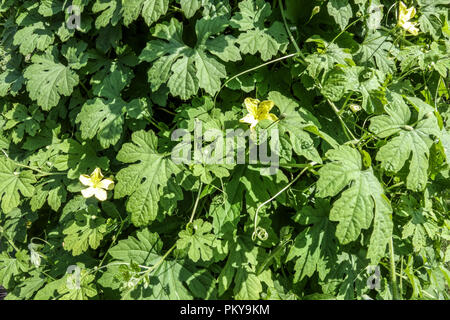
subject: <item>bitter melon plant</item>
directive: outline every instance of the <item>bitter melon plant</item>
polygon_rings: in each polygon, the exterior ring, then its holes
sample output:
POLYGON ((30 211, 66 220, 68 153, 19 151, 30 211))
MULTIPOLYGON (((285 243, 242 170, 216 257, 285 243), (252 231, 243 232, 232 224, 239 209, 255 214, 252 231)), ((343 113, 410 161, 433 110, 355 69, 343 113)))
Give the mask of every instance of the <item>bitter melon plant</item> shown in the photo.
POLYGON ((8 292, 6 299, 284 299, 450 299, 450 113, 449 100, 450 52, 449 0, 179 0, 0 0, 0 283, 8 292))

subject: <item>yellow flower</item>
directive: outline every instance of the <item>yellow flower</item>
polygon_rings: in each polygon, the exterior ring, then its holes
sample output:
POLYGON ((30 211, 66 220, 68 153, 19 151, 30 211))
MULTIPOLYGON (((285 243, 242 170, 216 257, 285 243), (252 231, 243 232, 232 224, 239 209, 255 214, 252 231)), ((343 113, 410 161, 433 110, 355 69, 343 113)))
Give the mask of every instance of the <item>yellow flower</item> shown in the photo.
POLYGON ((98 200, 102 201, 106 200, 107 196, 106 190, 112 190, 114 187, 114 182, 110 179, 104 179, 102 174, 100 168, 96 168, 90 176, 84 174, 80 175, 79 179, 82 184, 89 187, 81 191, 83 197, 88 198, 92 197, 94 195, 98 200))
POLYGON ((349 107, 352 112, 355 113, 361 110, 361 106, 356 104, 350 104, 349 107))
POLYGON ((258 99, 246 98, 244 102, 246 108, 249 113, 243 117, 240 121, 241 122, 250 124, 250 129, 253 130, 259 121, 266 120, 277 121, 278 119, 276 115, 268 112, 272 109, 274 105, 274 101, 267 100, 260 102, 258 99))
POLYGON ((400 2, 399 9, 399 16, 398 25, 399 25, 404 29, 414 35, 418 35, 419 29, 416 27, 417 23, 410 22, 409 20, 411 20, 416 14, 416 9, 413 7, 407 8, 405 4, 402 2, 400 2))

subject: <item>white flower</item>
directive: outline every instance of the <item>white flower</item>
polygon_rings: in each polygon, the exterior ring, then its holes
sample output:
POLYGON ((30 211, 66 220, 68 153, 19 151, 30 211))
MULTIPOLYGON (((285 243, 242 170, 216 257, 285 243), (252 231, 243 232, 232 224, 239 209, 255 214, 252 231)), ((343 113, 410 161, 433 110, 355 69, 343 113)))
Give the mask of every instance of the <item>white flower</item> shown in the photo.
POLYGON ((107 198, 107 190, 112 190, 114 187, 114 182, 110 179, 104 179, 102 174, 100 168, 96 168, 90 176, 84 174, 79 177, 80 182, 84 185, 89 187, 81 191, 83 197, 88 198, 94 196, 100 201, 105 201, 107 198))
POLYGON ((399 9, 399 15, 398 24, 404 29, 412 34, 417 36, 420 30, 416 27, 417 23, 408 21, 411 20, 416 14, 416 9, 413 7, 407 8, 405 4, 402 2, 400 2, 399 9))

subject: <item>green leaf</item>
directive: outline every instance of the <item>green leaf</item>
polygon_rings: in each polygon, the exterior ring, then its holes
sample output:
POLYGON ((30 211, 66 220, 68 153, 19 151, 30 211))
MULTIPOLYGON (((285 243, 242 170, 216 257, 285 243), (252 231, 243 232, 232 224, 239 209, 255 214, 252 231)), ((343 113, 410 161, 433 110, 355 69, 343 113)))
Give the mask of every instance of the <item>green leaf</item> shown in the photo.
POLYGON ((352 56, 349 52, 349 49, 339 47, 336 43, 330 43, 324 40, 317 36, 313 36, 306 40, 306 42, 315 42, 318 47, 316 52, 307 56, 305 59, 308 64, 307 69, 310 76, 316 79, 318 79, 323 70, 325 74, 330 70, 337 64, 344 66, 349 65, 349 62, 352 62, 352 56))
POLYGON ((294 270, 295 268, 294 282, 299 281, 306 277, 311 277, 316 270, 319 274, 319 278, 323 280, 333 267, 334 262, 336 258, 336 253, 338 244, 334 236, 335 228, 333 224, 328 220, 328 216, 330 209, 329 203, 325 200, 319 199, 315 208, 308 206, 301 209, 292 219, 297 222, 308 227, 298 234, 291 249, 287 255, 286 262, 296 258, 294 270))
POLYGON ((396 53, 396 49, 392 43, 390 42, 391 38, 389 34, 382 33, 377 31, 373 33, 369 33, 361 44, 359 49, 355 56, 356 60, 361 64, 365 65, 369 63, 374 67, 380 70, 385 73, 393 73, 395 65, 394 61, 391 56, 396 53))
POLYGON ((26 262, 24 261, 24 257, 26 257, 26 251, 23 250, 16 253, 16 258, 11 257, 7 252, 0 252, 0 282, 5 288, 9 289, 11 284, 13 283, 14 277, 18 275, 27 270, 26 262))
POLYGON ((258 262, 257 258, 261 248, 256 247, 252 242, 240 237, 238 237, 230 249, 230 254, 225 265, 220 273, 218 280, 219 284, 219 296, 229 289, 232 283, 234 283, 233 291, 235 300, 255 300, 260 299, 260 295, 262 292, 262 286, 261 282, 255 273, 258 262))
MULTIPOLYGON (((282 189, 287 184, 288 180, 281 170, 278 170, 275 175, 261 175, 261 168, 249 166, 237 165, 231 180, 226 183, 224 193, 216 196, 213 201, 210 208, 210 214, 213 218, 212 224, 216 235, 222 236, 236 233, 244 202, 245 201, 247 211, 252 214, 255 214, 256 208, 262 203, 267 200, 282 189)), ((283 204, 286 199, 284 193, 275 199, 283 204)))
POLYGON ((319 283, 324 294, 329 294, 334 296, 339 300, 353 300, 361 296, 363 291, 368 290, 367 281, 369 276, 365 276, 367 265, 366 261, 355 255, 344 252, 339 253, 335 262, 335 267, 331 269, 331 272, 326 276, 324 280, 320 280, 319 283))
POLYGON ((191 18, 201 6, 201 1, 199 0, 180 0, 180 2, 181 8, 186 18, 191 18))
POLYGON ((19 190, 23 197, 31 197, 34 192, 34 188, 33 184, 37 181, 34 175, 30 170, 18 170, 19 166, 15 164, 12 160, 8 159, 3 156, 0 156, 0 190, 1 208, 4 213, 8 213, 19 205, 21 196, 20 197, 19 190))
POLYGON ((190 259, 195 262, 199 260, 208 261, 213 258, 213 243, 215 236, 209 232, 213 229, 211 224, 200 219, 196 219, 198 220, 193 221, 188 230, 183 230, 178 233, 179 238, 177 241, 177 248, 184 250, 183 249, 189 248, 188 253, 190 259))
POLYGON ((324 83, 322 87, 321 92, 324 96, 326 98, 332 101, 336 102, 342 99, 346 91, 346 84, 347 80, 345 72, 340 68, 333 68, 330 72, 326 73, 326 77, 324 83))
POLYGON ((112 99, 120 98, 121 92, 130 82, 134 76, 130 68, 126 67, 121 63, 117 63, 115 62, 111 63, 107 62, 102 70, 98 72, 92 77, 91 81, 93 92, 95 95, 107 98, 112 99))
POLYGON ((47 51, 45 54, 34 54, 31 60, 33 64, 25 69, 24 76, 27 80, 27 90, 29 90, 30 98, 36 101, 39 106, 41 106, 43 110, 49 110, 58 104, 62 95, 67 96, 71 95, 74 87, 79 83, 79 76, 69 68, 58 62, 54 52, 47 51))
MULTIPOLYGON (((171 93, 175 96, 179 96, 181 99, 186 100, 195 94, 196 94, 199 88, 199 80, 196 74, 196 70, 194 64, 195 59, 193 55, 189 55, 183 57, 177 61, 173 64, 171 70, 173 73, 167 83, 171 93)), ((202 79, 204 83, 211 79, 205 79, 202 79)))
POLYGON ((288 40, 284 27, 280 22, 276 21, 267 28, 265 26, 265 21, 272 11, 269 4, 263 0, 244 0, 239 3, 239 13, 235 14, 232 19, 232 26, 244 32, 238 37, 237 41, 243 54, 250 54, 255 55, 258 51, 261 55, 261 58, 265 61, 269 60, 278 53, 278 51, 284 52, 287 46, 288 40))
POLYGON ((134 21, 141 15, 149 26, 156 21, 168 11, 169 0, 125 0, 127 1, 116 0, 105 2, 97 0, 92 7, 92 12, 97 13, 102 12, 97 18, 95 22, 96 29, 99 29, 107 26, 110 22, 114 27, 123 17, 123 22, 125 26, 129 26, 134 21))
POLYGON ((63 278, 58 280, 47 283, 44 287, 37 291, 36 296, 35 294, 34 300, 49 300, 53 298, 55 298, 59 296, 57 289, 62 285, 60 284, 67 278, 63 278))
POLYGON ((204 88, 209 95, 214 95, 220 89, 221 83, 221 78, 226 78, 226 71, 225 66, 213 58, 208 57, 204 52, 197 52, 197 53, 194 59, 195 66, 197 70, 196 75, 197 79, 199 79, 198 87, 204 88))
POLYGON ((410 208, 410 212, 411 218, 403 227, 402 235, 402 239, 411 238, 412 243, 415 252, 418 252, 425 248, 428 244, 428 240, 433 240, 438 232, 439 232, 439 228, 432 219, 430 219, 429 215, 424 208, 416 208, 410 208))
POLYGON ((418 2, 420 6, 418 13, 419 29, 424 32, 430 33, 434 40, 438 40, 442 33, 444 16, 448 18, 448 2, 445 0, 419 0, 418 2))
POLYGON ((26 26, 17 31, 14 36, 14 40, 13 44, 19 47, 20 53, 25 56, 34 52, 36 49, 40 51, 44 51, 52 45, 54 41, 54 33, 41 21, 37 21, 34 23, 26 26))
POLYGON ((383 84, 386 78, 383 72, 379 71, 380 70, 366 68, 355 66, 344 68, 345 76, 345 93, 350 91, 359 92, 362 96, 362 107, 367 113, 380 112, 382 111, 382 101, 384 101, 383 90, 383 84))
POLYGON ((109 253, 114 259, 127 262, 134 262, 143 265, 155 265, 160 259, 159 253, 162 249, 162 242, 156 233, 151 233, 148 229, 144 229, 141 231, 137 232, 136 237, 129 237, 125 240, 121 240, 113 247, 109 251, 109 253))
POLYGON ((6 300, 29 300, 35 293, 37 291, 45 284, 45 277, 39 271, 35 270, 30 273, 31 277, 28 278, 21 282, 19 286, 13 289, 13 291, 8 293, 6 300))
POLYGON ((149 26, 153 23, 159 20, 160 17, 166 14, 167 11, 169 6, 169 0, 146 0, 143 4, 141 14, 145 21, 149 26))
POLYGON ((226 62, 233 61, 233 62, 240 61, 241 57, 239 49, 236 45, 236 38, 230 35, 220 35, 212 39, 208 39, 206 42, 206 46, 209 52, 226 62))
POLYGON ((313 140, 310 136, 307 130, 313 128, 320 129, 320 124, 316 117, 310 112, 304 108, 299 107, 299 102, 287 97, 276 91, 273 91, 268 93, 268 98, 273 101, 280 111, 281 120, 279 121, 278 126, 280 129, 280 134, 287 134, 291 143, 293 151, 302 157, 303 155, 306 159, 314 161, 318 163, 322 163, 322 160, 314 144, 313 140))
POLYGON ((75 41, 72 39, 62 46, 61 53, 66 59, 68 63, 69 68, 73 69, 78 70, 86 66, 88 62, 90 55, 86 52, 88 44, 82 41, 75 41))
POLYGON ((34 195, 30 201, 31 209, 35 211, 43 207, 46 200, 53 211, 58 211, 62 203, 66 201, 67 193, 64 182, 63 174, 59 176, 55 175, 42 180, 36 186, 34 195))
POLYGON ((42 0, 40 4, 38 12, 43 16, 45 17, 49 17, 61 12, 64 10, 64 4, 62 0, 42 0))
POLYGON ((341 31, 342 29, 343 31, 348 24, 353 15, 352 8, 348 0, 330 0, 327 4, 327 9, 329 14, 335 21, 340 27, 341 31))
POLYGON ((213 198, 209 211, 209 213, 213 218, 213 223, 214 233, 219 236, 229 233, 232 233, 236 231, 236 227, 239 221, 242 208, 242 195, 244 191, 243 185, 240 183, 240 179, 246 167, 242 166, 238 166, 235 170, 233 177, 225 186, 224 195, 220 194, 213 198))
POLYGON ((74 179, 78 180, 81 174, 90 174, 94 169, 98 167, 105 170, 109 167, 109 159, 104 156, 97 156, 97 149, 93 143, 85 142, 80 143, 73 139, 68 139, 56 146, 60 151, 61 154, 55 157, 55 161, 54 165, 57 170, 62 171, 68 170, 67 175, 68 179, 74 179))
MULTIPOLYGON (((92 7, 92 13, 101 13, 97 18, 95 22, 95 27, 98 29, 105 27, 110 23, 114 26, 121 20, 122 14, 121 1, 114 0, 106 2, 100 1, 102 0, 97 0, 92 7)), ((134 3, 136 1, 131 1, 134 3)))
POLYGON ((239 290, 234 290, 235 294, 234 298, 237 300, 260 300, 260 294, 262 290, 262 285, 260 279, 253 273, 237 272, 235 278, 235 282, 238 286, 239 290))
POLYGON ((195 27, 197 38, 197 44, 192 48, 185 44, 183 40, 183 25, 177 20, 173 18, 168 22, 156 25, 151 31, 153 36, 159 39, 150 41, 140 55, 140 61, 154 62, 148 73, 148 77, 152 90, 156 91, 162 84, 167 84, 172 95, 178 96, 185 101, 197 93, 200 87, 213 96, 220 89, 221 79, 227 76, 225 66, 215 58, 211 54, 225 61, 236 61, 240 58, 235 45, 235 39, 231 36, 224 37, 223 35, 212 39, 210 37, 224 30, 227 24, 225 19, 219 17, 214 19, 207 20, 203 18, 197 21, 195 27))
POLYGON ((5 118, 8 120, 3 128, 5 130, 13 129, 12 132, 12 138, 13 142, 18 143, 22 140, 26 132, 29 136, 35 136, 40 128, 40 122, 44 121, 44 116, 36 105, 33 105, 27 109, 24 105, 20 104, 16 104, 12 109, 5 114, 5 118))
MULTIPOLYGON (((388 115, 383 115, 377 116, 371 119, 370 130, 380 137, 393 137, 385 145, 380 148, 375 159, 381 162, 382 168, 388 171, 396 173, 402 169, 406 161, 410 159, 409 168, 409 172, 406 181, 407 188, 416 191, 420 191, 425 188, 428 180, 428 172, 430 148, 433 143, 433 136, 440 137, 440 132, 434 112, 428 113, 424 116, 426 106, 420 99, 414 98, 407 98, 417 106, 421 114, 419 120, 416 125, 411 126, 410 121, 411 115, 408 107, 401 96, 397 93, 393 93, 387 97, 390 105, 386 106, 386 111, 388 115)), ((427 110, 432 110, 430 105, 427 110)))
POLYGON ((373 230, 370 239, 369 245, 367 251, 367 256, 370 260, 372 265, 377 265, 381 259, 385 256, 386 250, 386 246, 390 240, 393 234, 393 228, 394 224, 391 217, 392 209, 387 198, 383 194, 382 196, 386 200, 384 201, 378 198, 375 201, 375 210, 373 226, 373 230))
MULTIPOLYGON (((261 168, 249 166, 244 172, 240 182, 244 185, 246 191, 245 194, 245 201, 248 212, 255 213, 258 206, 269 199, 280 190, 288 183, 288 179, 281 170, 277 170, 276 174, 272 175, 261 175, 261 168)), ((282 203, 286 200, 285 195, 280 195, 276 198, 278 202, 282 203)), ((272 202, 272 204, 276 204, 276 202, 272 202)))
POLYGON ((346 244, 357 239, 360 234, 362 229, 367 229, 371 226, 374 214, 388 214, 392 212, 389 202, 383 193, 383 188, 374 174, 372 168, 362 170, 362 166, 361 157, 358 151, 348 146, 342 146, 337 149, 328 150, 326 156, 331 162, 324 165, 319 171, 320 178, 317 183, 318 195, 320 197, 334 196, 341 192, 344 188, 350 185, 346 190, 342 192, 340 198, 334 202, 330 214, 330 221, 339 221, 336 231, 336 236, 342 244, 346 244))
POLYGON ((117 156, 117 160, 131 165, 119 171, 116 177, 118 181, 114 195, 116 199, 126 196, 130 196, 127 202, 126 208, 131 214, 131 220, 135 226, 143 226, 147 225, 156 218, 158 210, 158 204, 162 193, 172 175, 178 174, 181 170, 173 162, 162 154, 157 152, 157 138, 153 132, 137 131, 132 134, 132 143, 127 143, 123 145, 117 156))
MULTIPOLYGON (((215 281, 208 271, 199 269, 189 264, 182 261, 163 259, 160 253, 162 248, 162 242, 157 234, 149 232, 147 228, 140 231, 138 231, 136 237, 131 236, 124 240, 119 241, 119 243, 110 250, 111 254, 116 261, 131 263, 135 263, 149 267, 159 264, 149 275, 150 286, 136 285, 126 288, 122 294, 124 299, 191 299, 194 297, 205 299, 209 297, 214 297, 214 285, 215 281)), ((107 272, 118 272, 112 266, 107 272)))
POLYGON ((0 97, 4 97, 10 94, 15 97, 21 89, 25 81, 22 73, 20 69, 20 65, 23 59, 19 56, 11 55, 6 56, 2 57, 5 68, 0 74, 0 97))
POLYGON ((77 280, 69 278, 76 275, 68 274, 63 278, 59 280, 59 285, 57 288, 59 295, 59 300, 88 300, 93 297, 97 295, 97 291, 94 283, 95 275, 87 273, 89 270, 83 269, 79 275, 80 279, 79 285, 75 285, 77 280), (72 286, 68 287, 68 283, 72 283, 72 282, 75 282, 72 286))
POLYGON ((120 98, 107 101, 100 98, 95 98, 86 102, 83 106, 80 113, 77 115, 76 122, 81 123, 80 130, 81 130, 83 139, 91 139, 96 136, 103 148, 107 148, 111 145, 115 145, 119 140, 122 133, 124 121, 124 115, 126 108, 126 103, 122 100, 120 98))
POLYGON ((37 218, 37 214, 27 211, 29 210, 21 210, 16 208, 11 211, 7 213, 5 217, 0 217, 2 221, 3 235, 15 243, 24 243, 27 239, 27 229, 30 223, 34 222, 37 218))
MULTIPOLYGON (((89 247, 96 249, 98 248, 106 232, 106 221, 104 218, 97 216, 99 213, 99 209, 94 205, 88 205, 86 204, 75 212, 70 211, 71 206, 64 208, 66 209, 64 214, 66 217, 63 233, 65 235, 64 242, 64 249, 71 251, 74 256, 77 256, 87 251, 89 247), (66 215, 74 215, 70 217, 66 215)), ((74 202, 79 200, 70 200, 74 202)))

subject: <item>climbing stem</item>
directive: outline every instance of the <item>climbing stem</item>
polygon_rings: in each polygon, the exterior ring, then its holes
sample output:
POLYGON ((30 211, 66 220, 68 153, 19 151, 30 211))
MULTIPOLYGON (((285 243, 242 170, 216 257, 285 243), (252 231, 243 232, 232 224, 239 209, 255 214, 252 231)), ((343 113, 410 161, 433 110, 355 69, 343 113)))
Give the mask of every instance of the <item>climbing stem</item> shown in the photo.
MULTIPOLYGON (((340 114, 340 111, 332 101, 328 99, 326 99, 328 103, 332 108, 332 109, 338 118, 341 124, 345 134, 349 140, 357 140, 356 138, 350 130, 342 118, 340 114)), ((321 90, 322 88, 322 87, 319 82, 318 85, 321 90)))
POLYGON ((279 0, 279 5, 282 17, 285 27, 286 30, 290 39, 296 50, 299 54, 304 61, 305 59, 305 58, 300 48, 296 42, 293 36, 287 23, 287 22, 283 5, 282 0, 279 0))
POLYGON ((393 290, 393 300, 398 300, 398 291, 396 275, 395 268, 395 259, 394 254, 393 241, 392 236, 389 241, 390 264, 390 269, 391 279, 393 290))
POLYGON ((327 45, 326 49, 333 43, 343 34, 352 26, 364 18, 365 18, 369 15, 367 14, 360 17, 351 23, 347 25, 345 29, 343 30, 327 45))
POLYGON ((267 62, 254 67, 249 69, 245 70, 242 72, 233 76, 225 81, 224 83, 216 94, 214 98, 214 107, 216 102, 217 97, 221 91, 228 83, 236 78, 241 76, 245 74, 259 69, 265 66, 284 60, 295 57, 301 55, 298 53, 293 53, 267 62))
MULTIPOLYGON (((269 199, 259 205, 256 211, 254 221, 254 231, 252 235, 252 239, 255 240, 257 236, 259 238, 258 225, 258 215, 261 208, 272 201, 282 193, 292 186, 303 174, 303 173, 316 164, 315 162, 311 162, 308 166, 303 169, 296 177, 283 188, 273 196, 269 199)), ((262 231, 266 233, 265 229, 260 228, 262 231)))
POLYGON ((201 181, 200 184, 197 196, 192 213, 190 219, 188 223, 188 225, 192 223, 197 209, 200 198, 200 195, 202 191, 202 187, 203 185, 201 181))
MULTIPOLYGON (((96 271, 100 270, 98 268, 101 268, 107 256, 109 251, 116 242, 118 237, 120 234, 122 230, 124 225, 127 220, 122 220, 117 232, 116 233, 113 238, 112 241, 109 246, 107 251, 106 251, 97 269, 96 270, 96 271)), ((120 216, 119 214, 120 219, 122 219, 120 216)))
POLYGON ((10 245, 18 252, 20 251, 17 247, 3 232, 3 230, 0 230, 2 234, 0 234, 1 237, 2 235, 4 239, 5 238, 10 245))
POLYGON ((64 175, 67 173, 63 172, 59 173, 51 172, 46 172, 34 167, 33 167, 19 163, 9 157, 5 150, 1 149, 0 149, 5 156, 7 158, 15 164, 16 166, 28 169, 40 173, 40 176, 59 175, 64 175))

